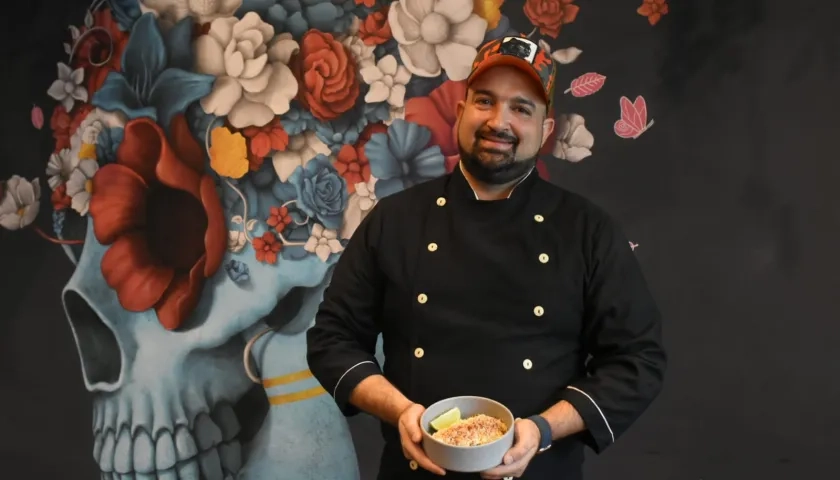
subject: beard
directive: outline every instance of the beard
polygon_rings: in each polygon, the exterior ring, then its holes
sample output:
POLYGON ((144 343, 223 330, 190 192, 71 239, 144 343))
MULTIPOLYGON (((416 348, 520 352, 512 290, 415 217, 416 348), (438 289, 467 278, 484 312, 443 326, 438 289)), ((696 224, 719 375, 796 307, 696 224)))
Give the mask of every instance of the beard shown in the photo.
POLYGON ((459 138, 458 145, 461 161, 465 170, 476 179, 489 185, 503 185, 517 180, 527 174, 536 164, 537 156, 516 160, 516 154, 519 140, 511 133, 484 130, 476 132, 471 150, 467 152, 459 138), (483 137, 491 137, 495 140, 509 142, 513 145, 509 150, 494 149, 481 146, 480 141, 483 137))

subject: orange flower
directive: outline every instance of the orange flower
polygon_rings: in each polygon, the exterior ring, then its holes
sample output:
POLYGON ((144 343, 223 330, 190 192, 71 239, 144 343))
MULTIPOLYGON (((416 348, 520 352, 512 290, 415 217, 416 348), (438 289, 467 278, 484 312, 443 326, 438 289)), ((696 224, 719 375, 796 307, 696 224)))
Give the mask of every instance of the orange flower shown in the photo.
POLYGON ((364 5, 365 7, 372 8, 375 6, 376 0, 355 0, 355 4, 358 5, 364 5))
POLYGON ((288 211, 288 207, 282 206, 284 207, 270 207, 270 215, 266 221, 267 225, 274 228, 277 233, 282 233, 286 226, 292 222, 292 218, 288 211))
POLYGON ((498 27, 498 24, 501 18, 500 8, 504 0, 473 0, 474 6, 474 13, 480 17, 486 20, 488 24, 487 29, 492 30, 498 27))
POLYGON ((573 0, 526 0, 524 8, 524 12, 534 26, 539 28, 541 34, 547 35, 553 38, 557 38, 562 26, 574 22, 579 11, 579 7, 573 4, 573 0))
MULTIPOLYGON (((63 210, 70 207, 72 202, 72 198, 66 194, 66 183, 61 183, 53 192, 51 196, 51 202, 53 206, 54 210, 58 211, 63 210)), ((0 187, 0 198, 2 198, 2 190, 0 187)))
POLYGON ((273 120, 264 126, 260 127, 253 126, 247 127, 242 131, 245 137, 249 139, 249 149, 250 153, 257 157, 265 157, 269 155, 271 151, 283 151, 287 148, 289 141, 289 137, 281 125, 279 117, 274 117, 273 120))
POLYGON ((387 5, 381 9, 368 15, 360 24, 358 34, 360 39, 367 45, 373 46, 383 44, 392 38, 392 33, 388 19, 390 5, 387 5))
POLYGON ((237 179, 243 177, 248 171, 250 163, 247 157, 247 149, 245 139, 239 132, 231 132, 225 127, 215 127, 211 132, 210 161, 211 168, 220 176, 233 178, 237 179))
POLYGON ((275 264, 277 260, 277 254, 282 248, 282 243, 280 243, 275 235, 269 231, 267 231, 260 237, 254 239, 253 243, 256 259, 261 262, 271 264, 275 264))
POLYGON ((357 62, 348 49, 331 34, 310 28, 301 38, 299 53, 292 58, 291 66, 299 83, 298 99, 304 108, 310 110, 314 117, 322 121, 333 120, 354 107, 360 91, 357 62))
POLYGON ((643 0, 643 4, 637 9, 637 13, 647 18, 651 26, 656 25, 663 15, 668 14, 668 5, 666 0, 643 0))

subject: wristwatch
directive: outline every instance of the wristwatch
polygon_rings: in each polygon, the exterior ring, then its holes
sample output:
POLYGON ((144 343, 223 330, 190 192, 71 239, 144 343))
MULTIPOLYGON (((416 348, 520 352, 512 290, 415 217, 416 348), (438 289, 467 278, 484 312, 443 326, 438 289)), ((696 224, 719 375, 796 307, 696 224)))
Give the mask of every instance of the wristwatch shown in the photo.
POLYGON ((538 427, 540 434, 540 439, 539 448, 537 453, 541 453, 549 449, 552 445, 552 437, 550 424, 545 418, 540 415, 534 415, 527 418, 529 420, 533 421, 538 427))

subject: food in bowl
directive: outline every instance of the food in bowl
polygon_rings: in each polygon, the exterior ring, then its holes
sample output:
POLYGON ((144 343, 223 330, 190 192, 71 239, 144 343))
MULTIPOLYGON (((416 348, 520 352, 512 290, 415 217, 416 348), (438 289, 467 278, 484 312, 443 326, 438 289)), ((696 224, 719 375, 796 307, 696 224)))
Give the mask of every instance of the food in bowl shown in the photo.
POLYGON ((448 445, 464 447, 486 445, 504 436, 508 429, 507 425, 499 419, 485 414, 478 414, 462 419, 460 409, 456 407, 447 411, 430 422, 431 429, 430 433, 433 438, 448 445))

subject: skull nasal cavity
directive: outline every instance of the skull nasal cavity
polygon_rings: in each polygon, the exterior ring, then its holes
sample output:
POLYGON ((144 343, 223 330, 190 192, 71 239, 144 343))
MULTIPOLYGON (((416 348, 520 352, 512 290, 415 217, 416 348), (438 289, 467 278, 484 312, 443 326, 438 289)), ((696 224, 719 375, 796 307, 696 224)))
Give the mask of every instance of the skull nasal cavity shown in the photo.
POLYGON ((72 290, 64 293, 64 303, 69 319, 74 331, 85 377, 89 385, 103 384, 113 385, 118 382, 121 369, 121 355, 119 345, 114 334, 81 296, 72 290))
POLYGON ((189 271, 205 252, 204 238, 207 227, 207 217, 201 202, 189 193, 157 184, 148 194, 146 208, 146 227, 148 246, 150 252, 160 264, 182 271, 189 271))

